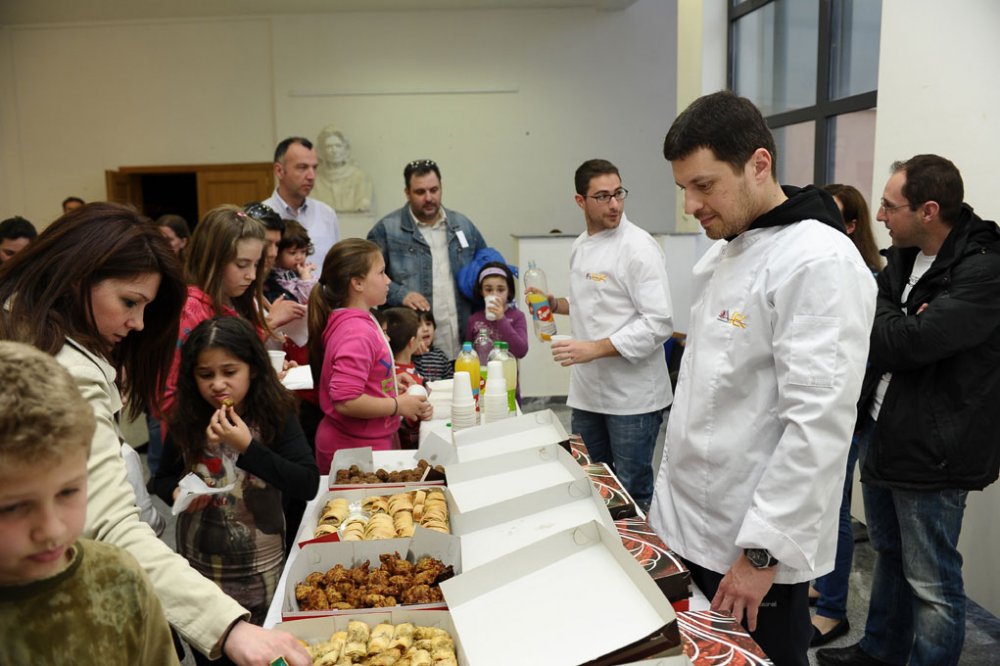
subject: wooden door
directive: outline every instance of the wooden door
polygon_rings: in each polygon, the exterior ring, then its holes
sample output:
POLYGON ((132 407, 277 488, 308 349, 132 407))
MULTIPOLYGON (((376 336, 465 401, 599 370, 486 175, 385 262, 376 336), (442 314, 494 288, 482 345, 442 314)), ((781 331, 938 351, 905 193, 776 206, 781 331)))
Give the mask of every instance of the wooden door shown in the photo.
POLYGON ((270 163, 265 168, 261 167, 256 169, 202 170, 197 171, 197 182, 199 217, 204 216, 206 212, 222 204, 234 204, 240 206, 250 202, 260 201, 269 198, 273 191, 273 174, 270 163))
POLYGON ((138 183, 138 176, 126 172, 114 170, 106 170, 105 174, 107 201, 134 205, 138 210, 142 211, 142 190, 138 183))

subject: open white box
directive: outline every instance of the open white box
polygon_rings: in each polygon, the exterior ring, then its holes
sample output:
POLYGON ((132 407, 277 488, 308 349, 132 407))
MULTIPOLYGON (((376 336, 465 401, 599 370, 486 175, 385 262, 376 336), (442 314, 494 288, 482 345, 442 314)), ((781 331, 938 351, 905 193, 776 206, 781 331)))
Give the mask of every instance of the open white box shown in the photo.
POLYGON ((614 533, 615 526, 605 504, 587 478, 533 492, 496 505, 458 515, 455 520, 453 529, 461 538, 463 571, 468 571, 568 528, 595 521, 614 533))
POLYGON ((659 657, 638 661, 628 662, 617 666, 692 666, 690 659, 684 654, 665 657, 659 657))
POLYGON ((514 451, 557 443, 568 439, 568 435, 555 413, 550 410, 542 410, 463 430, 453 433, 458 462, 466 462, 482 458, 503 455, 514 451))
MULTIPOLYGON (((421 458, 420 452, 411 450, 384 450, 375 451, 370 447, 359 447, 357 448, 341 449, 335 452, 329 472, 329 489, 376 489, 405 486, 443 485, 444 479, 437 478, 421 481, 402 481, 373 484, 347 484, 337 485, 336 480, 336 471, 349 468, 356 464, 361 471, 370 473, 382 468, 388 472, 414 469, 421 458)), ((431 465, 438 464, 427 460, 431 465)), ((432 469, 431 476, 435 475, 432 469)))
POLYGON ((447 631, 454 640, 459 666, 470 666, 471 662, 466 658, 461 641, 448 611, 440 610, 411 610, 395 609, 387 610, 380 610, 350 615, 340 615, 306 619, 277 623, 274 628, 286 632, 307 643, 314 644, 328 641, 335 631, 346 631, 349 621, 354 620, 363 621, 372 628, 381 622, 396 625, 408 622, 417 626, 436 627, 447 631))
MULTIPOLYGON (((377 569, 380 565, 379 554, 398 552, 399 556, 414 563, 423 556, 430 556, 453 568, 456 575, 462 572, 460 541, 456 536, 443 534, 416 526, 413 538, 368 541, 326 542, 308 544, 297 552, 287 566, 288 571, 282 610, 282 620, 332 615, 366 613, 385 609, 361 609, 302 611, 295 597, 295 586, 313 572, 325 572, 338 564, 348 568, 360 565, 367 561, 371 562, 370 569, 377 569)), ((411 605, 405 606, 412 609, 443 608, 443 603, 411 605)))
MULTIPOLYGON (((296 542, 300 547, 310 543, 330 542, 340 540, 334 534, 318 538, 314 536, 318 523, 326 504, 335 497, 344 497, 350 506, 359 505, 367 497, 372 495, 389 496, 396 493, 409 492, 422 489, 431 490, 438 490, 444 492, 449 514, 449 525, 453 524, 453 517, 457 512, 452 496, 445 486, 395 486, 391 487, 353 489, 347 490, 334 490, 323 493, 315 500, 315 510, 304 514, 296 538, 296 542)), ((382 542, 399 541, 399 539, 387 539, 382 542)), ((455 534, 453 526, 450 533, 455 534)))
POLYGON ((530 662, 550 666, 572 666, 597 659, 665 629, 671 636, 669 649, 660 649, 660 655, 681 654, 680 639, 672 607, 646 572, 623 547, 617 535, 593 521, 560 532, 440 584, 469 664, 480 666, 508 666, 511 662, 511 649, 516 646, 516 655, 530 655, 530 662))
POLYGON ((459 512, 468 512, 514 499, 528 493, 559 485, 564 485, 587 477, 586 471, 558 444, 549 444, 510 452, 499 456, 448 465, 448 486, 459 512))

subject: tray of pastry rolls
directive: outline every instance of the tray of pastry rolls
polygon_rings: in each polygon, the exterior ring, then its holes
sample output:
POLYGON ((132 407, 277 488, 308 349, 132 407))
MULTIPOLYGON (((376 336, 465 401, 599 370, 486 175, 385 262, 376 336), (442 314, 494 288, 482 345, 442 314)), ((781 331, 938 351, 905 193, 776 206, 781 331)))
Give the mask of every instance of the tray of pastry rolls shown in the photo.
POLYGON ((445 534, 451 534, 451 515, 455 512, 453 500, 447 488, 442 485, 416 488, 400 487, 395 488, 338 490, 325 492, 315 504, 315 512, 303 516, 297 539, 300 546, 317 541, 363 541, 412 537, 416 525, 445 534))
POLYGON ((346 615, 296 620, 278 623, 275 628, 290 633, 301 641, 313 659, 313 664, 328 665, 371 664, 408 664, 412 666, 469 666, 449 613, 442 610, 412 610, 394 609, 357 616, 346 615))

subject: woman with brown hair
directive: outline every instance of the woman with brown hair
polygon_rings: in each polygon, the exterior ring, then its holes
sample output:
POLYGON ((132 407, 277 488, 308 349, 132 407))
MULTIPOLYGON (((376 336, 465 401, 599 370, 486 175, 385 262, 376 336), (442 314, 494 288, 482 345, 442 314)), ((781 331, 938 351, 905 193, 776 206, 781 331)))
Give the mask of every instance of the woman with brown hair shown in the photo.
POLYGON ((853 186, 841 184, 826 185, 823 189, 832 195, 843 216, 848 235, 856 245, 866 265, 876 274, 881 271, 884 261, 875 242, 869 208, 862 194, 853 186))
POLYGON ((151 580, 171 624, 199 651, 217 657, 223 650, 240 664, 263 663, 283 653, 290 664, 309 664, 308 657, 288 634, 268 632, 243 621, 249 614, 166 546, 139 517, 135 494, 127 480, 117 422, 124 400, 133 416, 156 401, 158 380, 168 369, 176 344, 176 330, 185 292, 178 262, 155 225, 127 206, 93 202, 56 220, 27 248, 0 268, 0 337, 25 342, 51 354, 71 373, 81 393, 94 409, 97 425, 88 462, 88 510, 84 536, 126 548, 139 562, 151 580))

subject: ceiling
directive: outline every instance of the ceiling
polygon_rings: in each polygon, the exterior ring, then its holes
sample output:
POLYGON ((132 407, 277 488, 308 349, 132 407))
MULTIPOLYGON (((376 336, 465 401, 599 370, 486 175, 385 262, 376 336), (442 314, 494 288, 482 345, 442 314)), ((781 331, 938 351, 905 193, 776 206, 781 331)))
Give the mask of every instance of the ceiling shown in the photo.
POLYGON ((0 0, 0 25, 19 25, 163 19, 332 13, 345 12, 511 9, 592 8, 601 11, 619 11, 632 5, 637 0, 96 0, 0 0))

